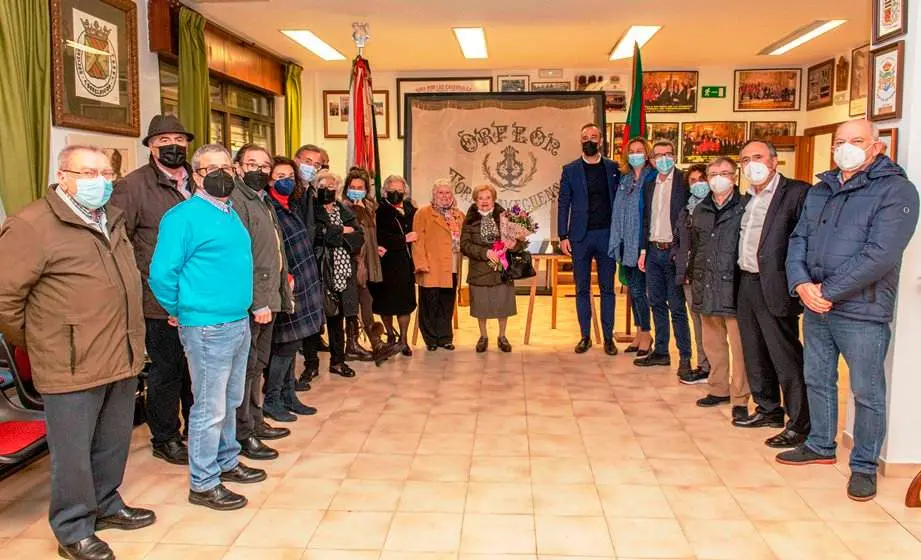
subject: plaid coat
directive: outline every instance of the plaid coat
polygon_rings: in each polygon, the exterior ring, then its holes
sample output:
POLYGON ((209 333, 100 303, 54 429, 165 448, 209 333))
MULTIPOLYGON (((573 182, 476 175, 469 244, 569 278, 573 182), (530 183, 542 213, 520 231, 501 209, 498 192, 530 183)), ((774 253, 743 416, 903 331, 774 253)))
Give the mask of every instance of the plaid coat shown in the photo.
POLYGON ((284 246, 289 272, 294 278, 294 313, 278 313, 274 326, 273 339, 275 343, 293 342, 304 339, 320 331, 324 322, 323 298, 324 294, 315 256, 313 244, 306 227, 299 215, 285 208, 275 198, 269 197, 284 238, 284 246))

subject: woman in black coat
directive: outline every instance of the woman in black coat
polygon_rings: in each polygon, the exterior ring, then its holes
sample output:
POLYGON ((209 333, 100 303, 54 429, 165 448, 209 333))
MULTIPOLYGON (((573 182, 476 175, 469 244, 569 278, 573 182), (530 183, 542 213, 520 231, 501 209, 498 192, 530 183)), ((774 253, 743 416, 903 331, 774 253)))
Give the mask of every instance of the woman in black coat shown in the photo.
MULTIPOLYGON (((345 361, 345 318, 357 317, 359 310, 357 283, 353 256, 359 253, 363 244, 363 233, 354 213, 336 198, 342 183, 340 176, 322 170, 316 178, 315 233, 314 245, 323 286, 324 305, 328 327, 330 358, 329 372, 344 377, 354 377, 355 373, 345 361)), ((319 333, 307 339, 305 360, 311 363, 318 363, 317 354, 320 349, 320 337, 319 333)))
POLYGON ((390 176, 385 181, 382 191, 384 199, 376 211, 376 227, 379 249, 381 254, 382 282, 369 284, 373 301, 372 305, 373 311, 381 316, 388 334, 389 343, 395 342, 405 356, 412 356, 412 351, 408 343, 407 334, 411 313, 416 309, 416 301, 414 267, 410 245, 416 240, 416 233, 412 231, 414 217, 416 209, 406 197, 406 181, 400 176, 390 176), (394 332, 393 319, 396 315, 399 326, 399 336, 394 332))

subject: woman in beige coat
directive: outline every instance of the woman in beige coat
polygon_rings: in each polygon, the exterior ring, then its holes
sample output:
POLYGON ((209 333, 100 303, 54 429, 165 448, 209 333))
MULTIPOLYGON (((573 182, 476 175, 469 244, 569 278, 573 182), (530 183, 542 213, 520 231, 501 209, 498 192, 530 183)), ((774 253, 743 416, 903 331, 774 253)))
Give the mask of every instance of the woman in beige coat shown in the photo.
POLYGON ((413 229, 418 236, 413 249, 413 260, 415 265, 416 281, 419 287, 419 325, 428 350, 433 351, 440 347, 450 351, 454 349, 452 320, 456 298, 458 256, 460 248, 460 237, 464 216, 458 209, 450 182, 445 179, 438 179, 433 186, 431 205, 423 208, 415 214, 413 229))

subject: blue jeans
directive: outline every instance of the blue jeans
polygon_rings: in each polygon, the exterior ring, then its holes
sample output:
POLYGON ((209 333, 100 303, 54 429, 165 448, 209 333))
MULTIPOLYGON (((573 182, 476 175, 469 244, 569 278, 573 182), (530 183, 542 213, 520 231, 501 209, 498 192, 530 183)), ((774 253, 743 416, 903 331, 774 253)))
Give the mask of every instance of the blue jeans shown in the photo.
POLYGON ((194 397, 194 403, 191 410, 188 445, 191 486, 192 491, 203 492, 220 485, 220 474, 236 467, 241 447, 236 438, 236 423, 235 412, 242 402, 251 336, 248 317, 234 322, 202 327, 180 327, 179 333, 188 361, 194 397))
POLYGON ((890 328, 888 324, 854 319, 831 313, 819 315, 806 309, 804 317, 804 371, 812 430, 805 444, 814 452, 828 456, 835 456, 838 421, 838 355, 843 355, 850 372, 850 385, 855 399, 854 444, 850 459, 851 472, 876 474, 877 462, 886 432, 886 383, 884 363, 890 340, 890 328))
POLYGON ((669 315, 671 315, 671 325, 675 332, 676 342, 681 360, 691 360, 691 341, 686 302, 683 287, 676 284, 676 269, 669 250, 661 250, 650 243, 645 260, 647 294, 653 317, 655 328, 655 353, 665 355, 669 353, 670 332, 669 315))
POLYGON ((593 257, 597 265, 597 274, 601 297, 601 322, 604 339, 610 341, 613 337, 614 315, 615 309, 614 276, 617 268, 614 259, 607 254, 610 235, 610 228, 596 230, 589 230, 582 241, 572 243, 573 270, 576 287, 576 307, 582 338, 590 338, 592 313, 591 270, 593 257))
POLYGON ((635 323, 641 331, 647 332, 651 330, 650 321, 650 311, 646 291, 646 282, 645 273, 641 271, 638 267, 625 267, 621 264, 624 268, 629 287, 635 323))

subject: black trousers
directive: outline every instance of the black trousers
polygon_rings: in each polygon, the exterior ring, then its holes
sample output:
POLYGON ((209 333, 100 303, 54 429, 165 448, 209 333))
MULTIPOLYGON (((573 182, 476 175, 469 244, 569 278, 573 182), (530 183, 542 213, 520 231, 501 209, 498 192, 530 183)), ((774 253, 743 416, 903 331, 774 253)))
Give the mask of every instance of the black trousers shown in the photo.
POLYGON ((756 411, 766 415, 782 417, 784 413, 784 406, 789 417, 787 428, 801 434, 808 434, 810 430, 809 411, 803 369, 803 348, 799 338, 799 322, 797 316, 779 317, 773 315, 767 308, 758 275, 743 272, 740 284, 738 298, 737 319, 744 349, 744 358, 753 399, 757 406, 756 411))
POLYGON ((146 318, 146 348, 151 362, 148 374, 147 399, 147 418, 151 433, 153 443, 163 443, 180 438, 179 410, 181 405, 187 423, 193 399, 191 388, 191 382, 183 348, 179 339, 177 327, 171 327, 165 319, 154 319, 146 318))
POLYGON ((126 506, 118 492, 122 482, 129 450, 134 416, 135 398, 138 382, 135 376, 123 380, 85 390, 59 394, 44 394, 47 436, 51 457, 51 492, 49 519, 53 533, 59 542, 66 545, 72 544, 95 533, 95 518, 112 515, 126 506))
POLYGON ((419 306, 418 317, 420 330, 427 346, 443 346, 453 342, 453 318, 457 284, 457 274, 454 273, 451 288, 437 288, 419 287, 419 306))
MULTIPOLYGON (((326 330, 328 337, 328 343, 330 350, 330 366, 336 366, 345 362, 345 342, 344 317, 341 312, 335 316, 327 316, 326 330)), ((321 333, 317 333, 304 339, 302 349, 304 357, 306 370, 319 368, 319 359, 318 355, 320 344, 321 333)))
POLYGON ((236 410, 236 422, 237 440, 244 440, 252 436, 256 427, 262 424, 264 419, 262 411, 263 394, 262 389, 263 374, 269 363, 272 347, 273 321, 266 324, 258 324, 250 317, 251 344, 247 367, 242 404, 236 410))
MULTIPOLYGON (((283 343, 273 343, 271 347, 271 353, 266 374, 263 391, 266 401, 276 405, 287 391, 293 391, 294 384, 293 365, 298 348, 302 346, 303 340, 283 343)), ((319 334, 313 336, 319 337, 319 334)))

